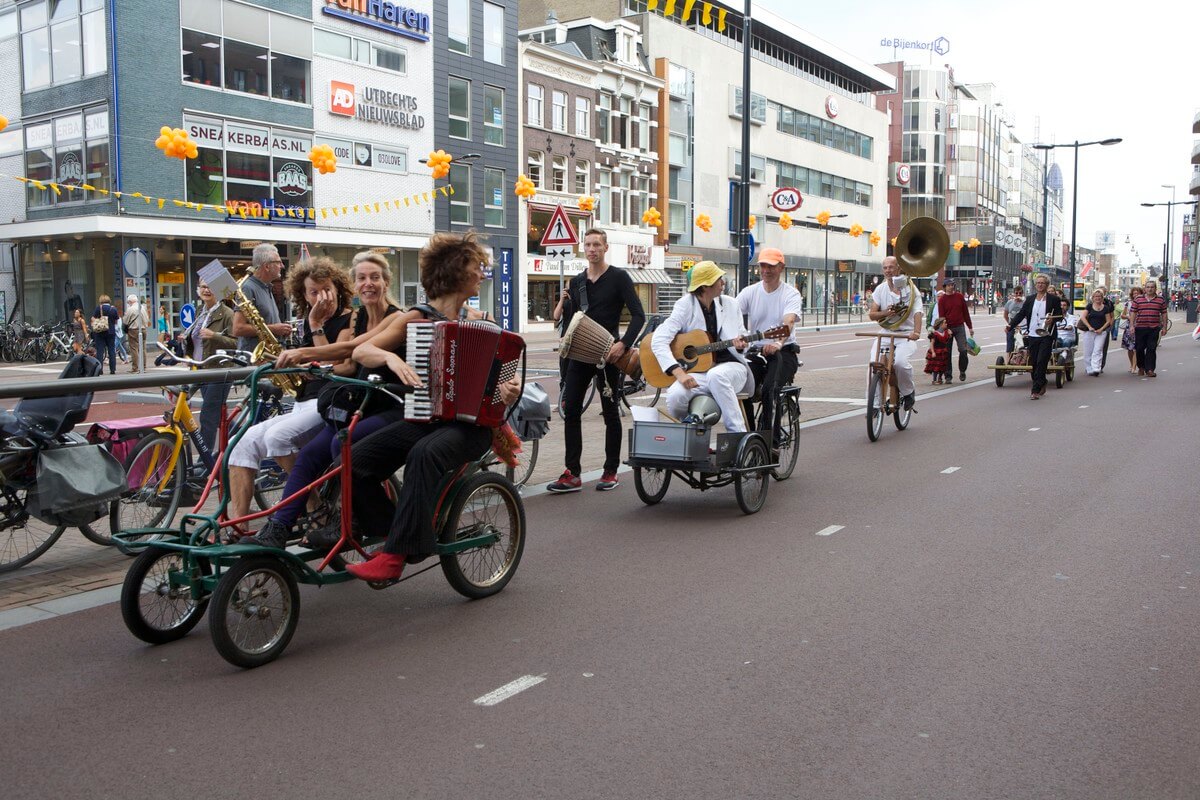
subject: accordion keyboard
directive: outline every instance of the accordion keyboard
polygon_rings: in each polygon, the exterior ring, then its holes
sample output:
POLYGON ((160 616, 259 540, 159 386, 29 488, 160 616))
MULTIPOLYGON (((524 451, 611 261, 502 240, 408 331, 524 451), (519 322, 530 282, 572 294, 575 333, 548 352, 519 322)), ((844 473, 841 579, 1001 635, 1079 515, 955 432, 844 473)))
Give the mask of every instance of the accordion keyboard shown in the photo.
POLYGON ((405 360, 421 380, 423 386, 414 389, 405 399, 405 418, 415 421, 427 421, 432 419, 432 403, 430 369, 432 346, 434 339, 434 327, 431 322, 415 321, 409 323, 406 330, 406 347, 405 360))

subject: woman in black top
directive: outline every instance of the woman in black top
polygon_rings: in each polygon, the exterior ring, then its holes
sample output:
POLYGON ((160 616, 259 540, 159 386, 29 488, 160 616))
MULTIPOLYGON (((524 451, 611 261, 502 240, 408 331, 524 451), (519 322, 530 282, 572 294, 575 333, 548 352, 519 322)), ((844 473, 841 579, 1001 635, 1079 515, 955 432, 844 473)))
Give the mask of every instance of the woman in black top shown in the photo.
POLYGON ((1083 330, 1082 339, 1083 361, 1088 376, 1098 376, 1102 370, 1102 363, 1108 332, 1113 323, 1113 308, 1101 290, 1096 290, 1091 294, 1091 299, 1080 319, 1083 330))
POLYGON ((1029 295, 1016 315, 1010 318, 1006 331, 1012 330, 1024 323, 1024 340, 1029 352, 1033 382, 1031 399, 1038 399, 1046 393, 1046 372, 1056 335, 1056 324, 1063 316, 1062 300, 1056 295, 1049 293, 1050 282, 1048 277, 1040 273, 1034 276, 1035 292, 1029 295))

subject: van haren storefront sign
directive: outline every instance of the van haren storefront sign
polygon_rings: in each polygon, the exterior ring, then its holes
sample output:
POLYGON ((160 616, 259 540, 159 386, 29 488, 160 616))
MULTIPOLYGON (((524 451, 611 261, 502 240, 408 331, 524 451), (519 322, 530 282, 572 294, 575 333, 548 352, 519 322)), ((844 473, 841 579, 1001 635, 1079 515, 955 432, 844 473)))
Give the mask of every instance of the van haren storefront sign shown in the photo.
POLYGON ((430 15, 386 0, 326 0, 326 5, 322 9, 324 14, 421 42, 428 42, 430 38, 430 15))

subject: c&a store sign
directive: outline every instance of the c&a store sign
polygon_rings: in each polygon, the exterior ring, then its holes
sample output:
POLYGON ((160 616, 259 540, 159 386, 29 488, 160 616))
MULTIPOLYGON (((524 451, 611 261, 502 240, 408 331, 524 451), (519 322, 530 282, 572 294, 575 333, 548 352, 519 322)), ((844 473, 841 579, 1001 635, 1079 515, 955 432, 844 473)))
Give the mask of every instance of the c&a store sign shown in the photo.
POLYGON ((418 41, 428 42, 430 31, 430 15, 384 0, 326 0, 326 5, 322 10, 324 14, 384 31, 418 41))

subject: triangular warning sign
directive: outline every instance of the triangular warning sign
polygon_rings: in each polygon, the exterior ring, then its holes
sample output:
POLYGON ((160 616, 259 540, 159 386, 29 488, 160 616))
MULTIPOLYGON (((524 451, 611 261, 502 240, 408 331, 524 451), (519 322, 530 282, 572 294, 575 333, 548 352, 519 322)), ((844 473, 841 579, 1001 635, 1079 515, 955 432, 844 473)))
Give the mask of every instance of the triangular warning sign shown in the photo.
POLYGON ((540 243, 541 247, 569 245, 577 245, 579 241, 578 236, 563 207, 560 203, 555 209, 547 225, 540 243))

